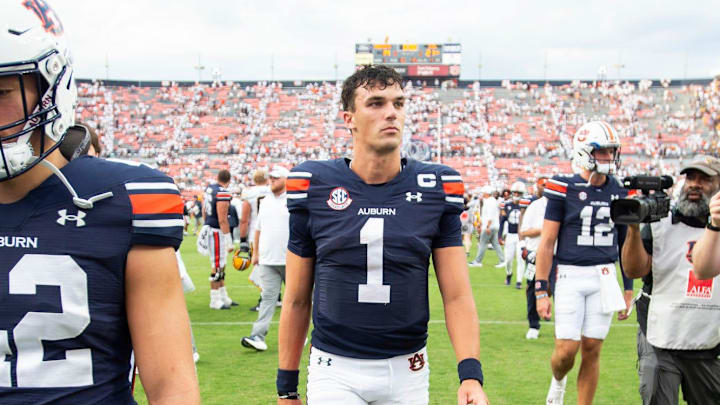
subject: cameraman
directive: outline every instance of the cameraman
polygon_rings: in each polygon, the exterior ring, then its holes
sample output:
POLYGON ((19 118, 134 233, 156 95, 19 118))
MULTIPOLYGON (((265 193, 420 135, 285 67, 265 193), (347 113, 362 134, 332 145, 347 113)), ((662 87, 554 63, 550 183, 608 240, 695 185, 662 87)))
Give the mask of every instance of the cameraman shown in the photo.
POLYGON ((716 327, 706 327, 720 324, 720 293, 712 294, 712 285, 708 288, 693 277, 691 257, 694 244, 703 234, 709 211, 708 199, 720 189, 720 160, 700 155, 681 170, 685 180, 676 207, 669 216, 650 224, 630 224, 621 255, 626 275, 632 278, 644 278, 642 297, 637 301, 639 329, 637 340, 639 361, 640 393, 644 404, 679 404, 678 388, 682 387, 684 400, 690 405, 716 403, 720 397, 720 337, 716 327))

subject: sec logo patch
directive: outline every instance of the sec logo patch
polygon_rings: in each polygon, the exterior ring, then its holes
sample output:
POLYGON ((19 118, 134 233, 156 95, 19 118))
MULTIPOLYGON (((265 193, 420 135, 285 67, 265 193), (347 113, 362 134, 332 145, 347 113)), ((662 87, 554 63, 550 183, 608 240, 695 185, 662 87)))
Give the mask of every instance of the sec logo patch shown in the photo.
POLYGON ((582 191, 578 193, 578 198, 582 201, 586 200, 587 198, 588 197, 586 192, 582 191))
POLYGON ((331 192, 328 200, 327 201, 328 206, 334 210, 344 210, 353 202, 348 192, 345 188, 341 187, 335 187, 331 192))

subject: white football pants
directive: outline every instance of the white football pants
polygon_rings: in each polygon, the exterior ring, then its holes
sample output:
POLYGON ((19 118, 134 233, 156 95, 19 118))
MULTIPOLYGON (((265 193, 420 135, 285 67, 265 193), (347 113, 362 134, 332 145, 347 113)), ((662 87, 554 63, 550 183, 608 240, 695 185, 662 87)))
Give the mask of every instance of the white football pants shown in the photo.
POLYGON ((307 405, 397 405, 402 404, 427 405, 429 401, 429 367, 426 349, 422 349, 417 352, 386 359, 359 359, 340 356, 328 353, 312 347, 308 366, 307 405))

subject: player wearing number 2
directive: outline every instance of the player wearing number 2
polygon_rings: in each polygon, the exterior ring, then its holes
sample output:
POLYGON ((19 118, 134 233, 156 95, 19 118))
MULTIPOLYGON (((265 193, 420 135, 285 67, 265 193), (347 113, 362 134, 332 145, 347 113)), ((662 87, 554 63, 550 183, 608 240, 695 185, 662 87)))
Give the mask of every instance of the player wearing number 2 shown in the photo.
POLYGON ((286 287, 279 332, 278 404, 287 405, 301 403, 297 393, 298 368, 312 308, 313 328, 306 401, 312 405, 344 404, 348 405, 405 403, 427 404, 429 400, 428 359, 425 349, 429 316, 428 291, 428 266, 431 254, 444 303, 446 323, 456 355, 461 383, 458 393, 458 404, 484 405, 488 402, 482 388, 477 317, 462 245, 460 215, 463 208, 463 186, 459 174, 448 167, 401 159, 401 144, 405 115, 402 79, 393 69, 383 66, 368 66, 359 70, 344 82, 342 96, 345 122, 353 137, 353 159, 305 162, 292 170, 287 181, 290 234, 287 257, 286 287))
POLYGON ((136 404, 131 394, 132 354, 134 350, 149 404, 195 404, 200 402, 191 353, 189 324, 174 252, 182 240, 182 201, 172 179, 146 166, 114 162, 83 156, 68 162, 59 148, 74 121, 76 98, 72 59, 63 41, 63 26, 54 11, 42 0, 11 0, 4 2, 0 16, 0 196, 0 390, 1 404, 136 404))
POLYGON ((553 248, 557 240, 557 280, 555 288, 555 347, 551 361, 553 376, 550 389, 546 400, 547 404, 563 404, 566 376, 572 367, 578 350, 582 349, 582 361, 578 376, 578 404, 591 404, 597 385, 599 369, 599 356, 603 341, 608 333, 613 312, 620 311, 619 318, 625 320, 627 306, 632 296, 632 282, 626 279, 624 298, 616 281, 615 263, 618 259, 618 247, 625 235, 626 227, 615 226, 610 217, 610 200, 626 197, 627 192, 612 175, 618 167, 620 143, 614 129, 606 122, 597 121, 584 124, 576 133, 573 140, 573 165, 580 173, 555 176, 546 183, 544 194, 548 199, 536 260, 536 280, 535 289, 538 314, 545 319, 550 319, 551 305, 548 295, 548 276, 553 258, 553 248))

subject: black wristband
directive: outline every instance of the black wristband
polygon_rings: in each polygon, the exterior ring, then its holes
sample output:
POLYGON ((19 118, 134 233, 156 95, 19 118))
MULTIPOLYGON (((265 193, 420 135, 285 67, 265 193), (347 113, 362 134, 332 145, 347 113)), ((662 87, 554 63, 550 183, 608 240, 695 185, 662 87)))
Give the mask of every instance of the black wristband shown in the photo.
POLYGON ((547 292, 548 290, 548 280, 536 280, 535 285, 535 291, 538 292, 543 291, 547 292))
POLYGON ((468 379, 476 379, 482 386, 484 383, 482 368, 480 361, 474 358, 467 358, 458 363, 458 373, 460 381, 461 382, 468 379))
MULTIPOLYGON (((293 394, 297 395, 297 391, 299 375, 299 370, 290 370, 278 369, 276 381, 276 386, 279 396, 293 394)), ((295 399, 289 397, 286 399, 295 399)))
POLYGON ((706 228, 712 231, 716 232, 720 232, 720 227, 717 227, 713 225, 712 224, 710 221, 706 224, 706 228))
POLYGON ((278 399, 300 399, 299 394, 296 392, 278 392, 278 399))

